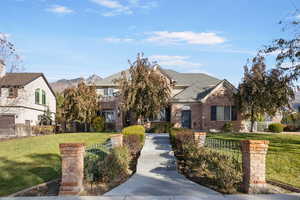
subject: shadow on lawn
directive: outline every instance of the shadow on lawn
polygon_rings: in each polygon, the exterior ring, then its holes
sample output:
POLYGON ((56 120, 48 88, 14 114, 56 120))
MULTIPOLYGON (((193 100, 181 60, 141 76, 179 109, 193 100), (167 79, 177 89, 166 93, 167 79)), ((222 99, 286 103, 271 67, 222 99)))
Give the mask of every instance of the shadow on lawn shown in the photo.
POLYGON ((52 180, 60 176, 60 156, 56 154, 31 154, 21 158, 25 161, 12 160, 9 160, 4 157, 0 157, 0 196, 7 195, 38 184, 52 180))

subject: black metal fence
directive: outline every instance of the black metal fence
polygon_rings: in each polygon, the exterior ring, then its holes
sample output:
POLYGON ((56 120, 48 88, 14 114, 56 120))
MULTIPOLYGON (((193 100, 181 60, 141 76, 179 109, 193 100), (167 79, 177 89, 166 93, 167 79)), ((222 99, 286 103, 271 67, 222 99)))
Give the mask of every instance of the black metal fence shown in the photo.
POLYGON ((86 153, 85 155, 86 157, 91 156, 97 156, 99 160, 100 159, 103 160, 110 152, 110 151, 112 148, 112 144, 110 140, 109 139, 106 143, 102 144, 94 144, 90 146, 87 147, 85 151, 86 153))
POLYGON ((240 147, 240 143, 239 141, 225 140, 213 138, 206 138, 205 142, 204 147, 210 149, 214 151, 218 151, 219 153, 226 154, 226 155, 234 157, 236 159, 241 162, 242 160, 242 156, 240 147))

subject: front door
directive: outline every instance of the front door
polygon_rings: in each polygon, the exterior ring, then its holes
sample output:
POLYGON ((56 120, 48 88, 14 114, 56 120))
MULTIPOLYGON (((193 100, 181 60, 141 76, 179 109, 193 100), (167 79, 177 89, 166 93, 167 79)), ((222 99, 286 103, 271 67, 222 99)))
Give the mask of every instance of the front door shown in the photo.
POLYGON ((181 119, 182 127, 185 128, 191 128, 191 110, 183 110, 181 113, 181 119))

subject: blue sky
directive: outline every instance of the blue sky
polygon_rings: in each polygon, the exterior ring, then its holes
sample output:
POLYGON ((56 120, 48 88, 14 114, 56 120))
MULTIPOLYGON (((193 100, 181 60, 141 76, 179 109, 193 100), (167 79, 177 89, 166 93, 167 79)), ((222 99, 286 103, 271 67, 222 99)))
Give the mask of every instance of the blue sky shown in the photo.
POLYGON ((300 2, 295 0, 164 0, 11 0, 1 0, 0 25, 0 32, 5 33, 16 46, 23 59, 25 71, 36 72, 44 72, 48 79, 52 81, 63 78, 85 77, 95 73, 101 77, 105 77, 128 67, 128 59, 133 60, 138 52, 144 52, 145 56, 157 61, 163 67, 182 72, 204 72, 222 79, 225 78, 237 85, 241 79, 243 71, 243 66, 248 58, 252 57, 259 48, 276 38, 285 36, 277 22, 284 19, 292 13, 296 7, 300 7, 300 2))

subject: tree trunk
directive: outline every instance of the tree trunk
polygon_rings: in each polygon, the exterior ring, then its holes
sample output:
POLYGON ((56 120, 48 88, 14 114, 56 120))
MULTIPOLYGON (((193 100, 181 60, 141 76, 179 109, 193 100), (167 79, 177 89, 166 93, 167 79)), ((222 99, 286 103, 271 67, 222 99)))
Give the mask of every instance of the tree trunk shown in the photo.
POLYGON ((251 115, 250 119, 251 123, 250 131, 252 134, 253 130, 255 121, 254 116, 254 112, 252 108, 251 111, 251 115))

